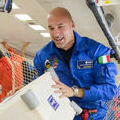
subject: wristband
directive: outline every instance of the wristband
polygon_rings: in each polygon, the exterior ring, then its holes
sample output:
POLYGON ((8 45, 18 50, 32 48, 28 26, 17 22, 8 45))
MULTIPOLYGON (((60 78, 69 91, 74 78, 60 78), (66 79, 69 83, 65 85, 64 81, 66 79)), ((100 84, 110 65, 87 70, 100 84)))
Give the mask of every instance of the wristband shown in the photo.
POLYGON ((76 97, 78 96, 79 88, 77 86, 73 86, 72 88, 74 92, 73 96, 77 96, 76 97))

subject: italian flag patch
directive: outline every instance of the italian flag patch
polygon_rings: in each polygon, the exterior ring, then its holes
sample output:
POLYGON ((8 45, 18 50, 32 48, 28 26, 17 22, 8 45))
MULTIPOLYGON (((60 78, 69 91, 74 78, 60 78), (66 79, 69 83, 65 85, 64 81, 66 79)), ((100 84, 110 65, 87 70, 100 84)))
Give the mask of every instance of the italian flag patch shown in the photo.
POLYGON ((105 56, 100 56, 98 59, 99 64, 109 63, 110 61, 110 55, 103 55, 105 56))

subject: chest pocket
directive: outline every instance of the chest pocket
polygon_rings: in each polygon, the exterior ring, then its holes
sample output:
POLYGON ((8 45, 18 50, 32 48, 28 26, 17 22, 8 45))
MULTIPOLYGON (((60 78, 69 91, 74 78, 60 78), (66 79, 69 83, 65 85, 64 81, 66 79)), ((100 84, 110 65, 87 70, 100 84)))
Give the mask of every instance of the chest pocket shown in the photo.
POLYGON ((114 78, 117 73, 116 65, 113 63, 108 63, 106 64, 99 64, 95 65, 94 70, 94 71, 96 74, 95 75, 95 79, 96 81, 95 82, 100 84, 105 83, 109 83, 110 81, 114 79, 114 78))

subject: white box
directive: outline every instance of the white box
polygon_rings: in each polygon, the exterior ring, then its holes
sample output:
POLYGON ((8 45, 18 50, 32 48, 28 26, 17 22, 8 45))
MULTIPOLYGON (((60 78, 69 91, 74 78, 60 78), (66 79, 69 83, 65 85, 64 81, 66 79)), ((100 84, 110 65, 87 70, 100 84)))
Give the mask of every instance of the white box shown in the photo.
POLYGON ((63 98, 59 99, 59 94, 55 94, 54 91, 56 89, 51 88, 51 84, 52 85, 56 83, 53 81, 51 76, 49 72, 47 72, 29 84, 24 87, 25 88, 20 89, 17 93, 12 96, 8 98, 0 104, 0 120, 73 120, 74 117, 76 113, 72 107, 71 108, 70 102, 68 98, 63 98), (26 98, 30 100, 26 104, 26 98))

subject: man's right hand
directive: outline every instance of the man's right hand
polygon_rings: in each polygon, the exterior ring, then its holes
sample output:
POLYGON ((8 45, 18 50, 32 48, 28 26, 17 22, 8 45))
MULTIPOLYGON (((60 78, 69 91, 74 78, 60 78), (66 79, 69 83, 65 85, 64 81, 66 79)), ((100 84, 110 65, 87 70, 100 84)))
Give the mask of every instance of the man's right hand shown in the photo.
POLYGON ((65 97, 72 97, 74 93, 73 89, 70 87, 66 85, 57 79, 53 78, 52 78, 55 82, 57 84, 53 85, 52 84, 52 88, 54 88, 58 89, 53 92, 60 94, 58 93, 62 94, 58 97, 62 98, 65 97))

